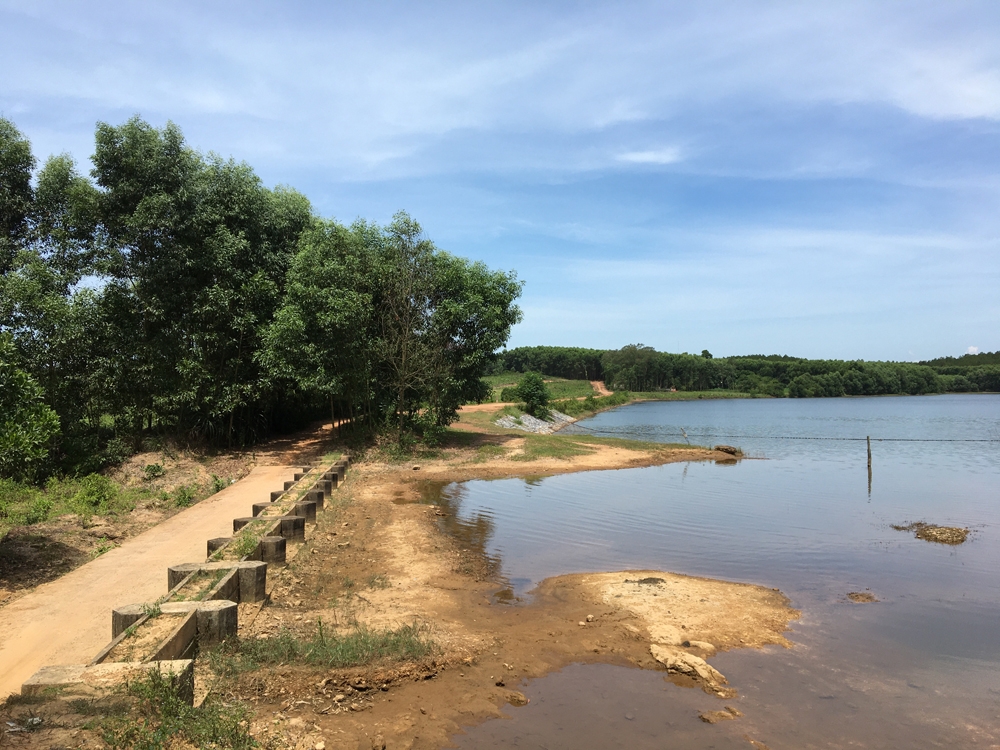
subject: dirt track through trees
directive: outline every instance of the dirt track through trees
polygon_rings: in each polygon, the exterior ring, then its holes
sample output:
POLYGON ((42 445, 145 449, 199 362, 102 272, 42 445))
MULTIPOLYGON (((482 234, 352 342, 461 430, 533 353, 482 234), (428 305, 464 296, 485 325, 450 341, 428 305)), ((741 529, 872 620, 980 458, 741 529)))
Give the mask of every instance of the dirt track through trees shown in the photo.
POLYGON ((232 518, 249 515, 252 503, 268 499, 270 491, 280 489, 284 480, 291 480, 295 467, 280 465, 257 467, 244 479, 150 529, 64 576, 46 584, 0 609, 0 700, 19 691, 22 683, 41 667, 47 665, 88 663, 111 638, 111 612, 114 607, 131 603, 152 602, 167 592, 167 566, 205 560, 207 539, 232 535, 232 518))

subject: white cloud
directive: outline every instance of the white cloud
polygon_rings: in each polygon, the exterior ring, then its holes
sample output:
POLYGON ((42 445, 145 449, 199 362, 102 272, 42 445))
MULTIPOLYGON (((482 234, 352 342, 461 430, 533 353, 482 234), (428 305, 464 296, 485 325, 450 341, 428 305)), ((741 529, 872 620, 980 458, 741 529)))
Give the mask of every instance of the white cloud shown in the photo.
POLYGON ((975 346, 971 346, 967 349, 966 353, 972 355, 978 354, 979 352, 979 348, 975 346))
POLYGON ((651 164, 664 165, 676 163, 682 160, 682 154, 680 149, 676 147, 670 147, 653 150, 637 151, 626 152, 618 155, 617 160, 623 162, 639 164, 651 164))

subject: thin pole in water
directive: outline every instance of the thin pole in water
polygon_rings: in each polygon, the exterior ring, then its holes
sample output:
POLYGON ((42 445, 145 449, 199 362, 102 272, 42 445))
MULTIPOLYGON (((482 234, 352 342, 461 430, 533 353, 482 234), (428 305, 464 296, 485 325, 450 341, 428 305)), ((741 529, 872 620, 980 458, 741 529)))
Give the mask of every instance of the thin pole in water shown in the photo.
POLYGON ((867 458, 868 480, 868 488, 869 500, 871 496, 872 482, 872 458, 870 436, 867 436, 866 440, 867 444, 867 458))

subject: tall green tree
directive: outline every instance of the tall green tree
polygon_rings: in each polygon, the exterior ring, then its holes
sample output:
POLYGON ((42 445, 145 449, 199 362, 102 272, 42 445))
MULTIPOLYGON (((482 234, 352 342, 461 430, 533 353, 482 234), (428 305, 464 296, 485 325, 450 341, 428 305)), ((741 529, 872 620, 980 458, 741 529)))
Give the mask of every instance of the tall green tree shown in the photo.
POLYGON ((0 337, 0 477, 8 477, 18 480, 32 480, 47 457, 52 439, 59 430, 59 421, 55 412, 44 403, 41 390, 28 373, 14 366, 10 341, 0 337))
POLYGON ((0 117, 0 275, 5 275, 13 268, 15 257, 24 246, 29 227, 29 218, 34 197, 31 182, 32 173, 36 164, 29 142, 10 120, 0 117))

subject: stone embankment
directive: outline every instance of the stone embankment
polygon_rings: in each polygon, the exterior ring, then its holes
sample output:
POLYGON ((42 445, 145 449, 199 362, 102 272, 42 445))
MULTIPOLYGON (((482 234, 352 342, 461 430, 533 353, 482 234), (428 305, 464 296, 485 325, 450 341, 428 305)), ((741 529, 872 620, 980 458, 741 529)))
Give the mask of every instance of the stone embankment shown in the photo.
POLYGON ((550 411, 550 420, 542 420, 528 414, 524 414, 519 417, 506 415, 497 420, 495 424, 504 428, 521 430, 536 434, 551 434, 566 425, 578 420, 558 411, 550 411))

